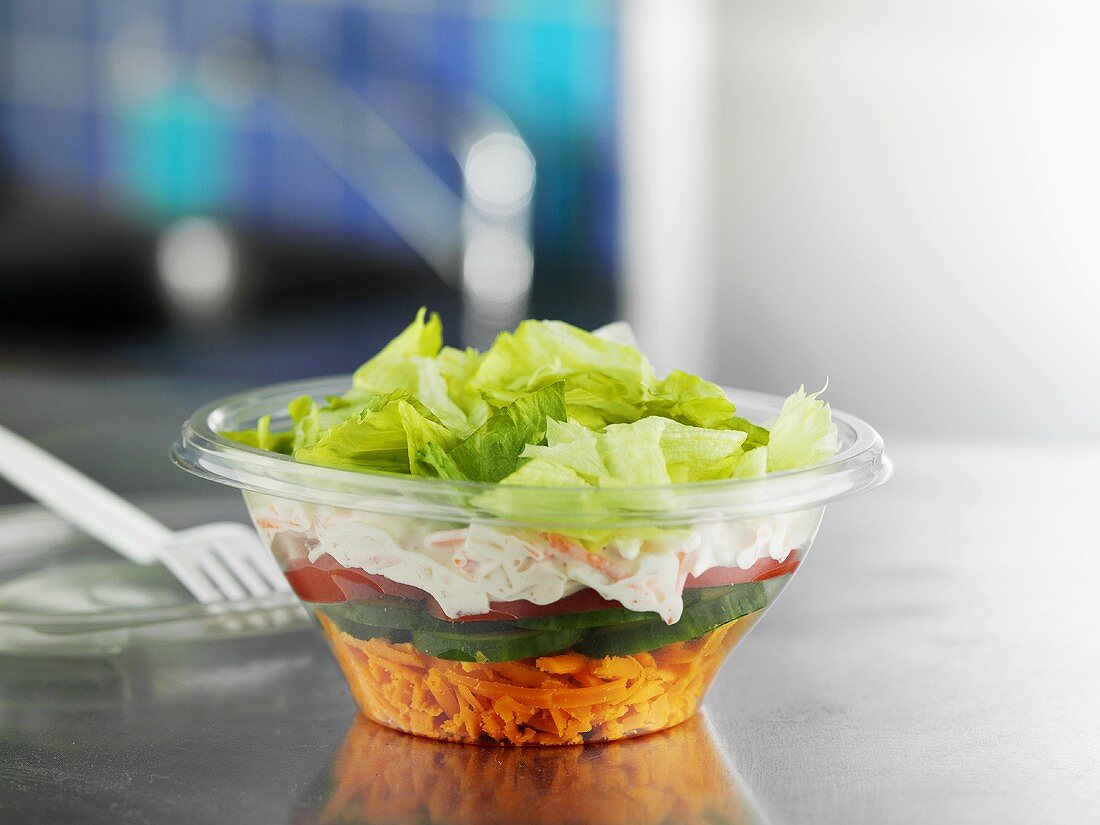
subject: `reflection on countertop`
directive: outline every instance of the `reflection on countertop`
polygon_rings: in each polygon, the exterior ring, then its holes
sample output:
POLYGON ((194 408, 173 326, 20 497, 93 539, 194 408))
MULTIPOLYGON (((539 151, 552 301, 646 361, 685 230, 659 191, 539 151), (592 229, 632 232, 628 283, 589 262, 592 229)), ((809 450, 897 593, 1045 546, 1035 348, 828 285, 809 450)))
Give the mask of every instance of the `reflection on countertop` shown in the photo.
POLYGON ((138 732, 128 721, 160 718, 160 723, 140 731, 149 740, 177 741, 189 730, 188 738, 218 715, 239 725, 254 721, 293 701, 294 684, 317 665, 311 647, 303 649, 302 641, 312 641, 313 632, 299 624, 282 634, 217 641, 176 641, 171 638, 130 647, 116 653, 0 655, 0 734, 10 744, 20 743, 39 748, 70 740, 74 731, 88 728, 117 729, 119 735, 100 746, 101 753, 123 747, 138 732), (255 701, 262 691, 264 702, 255 701))
POLYGON ((151 641, 115 653, 82 655, 0 655, 0 821, 5 823, 130 822, 163 825, 281 822, 300 804, 300 787, 323 773, 354 709, 317 633, 307 628, 272 636, 193 641, 151 641))
POLYGON ((593 746, 498 748, 442 743, 392 731, 360 717, 353 722, 331 766, 329 793, 320 805, 298 813, 294 821, 303 825, 497 825, 552 823, 556 825, 685 825, 743 825, 762 821, 733 770, 725 761, 707 721, 699 716, 667 731, 617 743, 593 746))

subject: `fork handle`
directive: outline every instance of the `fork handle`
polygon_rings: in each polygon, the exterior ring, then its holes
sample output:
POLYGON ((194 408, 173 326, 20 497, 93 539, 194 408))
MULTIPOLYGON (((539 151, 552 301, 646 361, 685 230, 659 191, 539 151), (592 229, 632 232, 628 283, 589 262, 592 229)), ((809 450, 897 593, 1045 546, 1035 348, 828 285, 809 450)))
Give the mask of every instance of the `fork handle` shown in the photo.
POLYGON ((57 458, 0 425, 0 476, 72 524, 135 563, 148 564, 157 561, 157 552, 173 537, 173 532, 141 510, 57 458))

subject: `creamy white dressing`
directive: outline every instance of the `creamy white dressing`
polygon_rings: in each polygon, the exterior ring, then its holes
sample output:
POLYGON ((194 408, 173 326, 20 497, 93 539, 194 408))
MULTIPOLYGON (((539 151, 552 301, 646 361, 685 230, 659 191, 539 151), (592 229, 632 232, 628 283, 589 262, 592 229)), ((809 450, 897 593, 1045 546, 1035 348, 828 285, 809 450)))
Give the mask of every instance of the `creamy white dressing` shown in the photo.
POLYGON ((679 620, 683 609, 682 590, 688 575, 699 576, 712 568, 749 568, 762 559, 785 560, 792 550, 808 548, 820 522, 822 508, 753 519, 699 523, 670 540, 617 539, 594 554, 568 536, 528 529, 501 530, 481 523, 439 531, 435 522, 284 500, 256 493, 245 494, 254 523, 266 543, 282 555, 304 553, 311 563, 328 554, 344 567, 360 569, 429 592, 451 618, 488 612, 491 602, 525 600, 541 605, 552 603, 586 587, 633 610, 656 612, 670 624, 679 620), (297 543, 287 548, 286 536, 294 536, 297 543))

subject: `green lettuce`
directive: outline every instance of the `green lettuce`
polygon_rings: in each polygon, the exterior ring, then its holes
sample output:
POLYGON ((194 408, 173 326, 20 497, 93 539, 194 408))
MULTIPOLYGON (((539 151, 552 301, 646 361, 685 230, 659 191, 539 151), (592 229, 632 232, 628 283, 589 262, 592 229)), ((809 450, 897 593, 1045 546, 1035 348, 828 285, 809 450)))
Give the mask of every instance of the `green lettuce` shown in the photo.
POLYGON ((419 475, 454 480, 469 480, 468 476, 461 470, 447 451, 442 445, 432 442, 424 445, 418 449, 412 460, 412 471, 414 475, 419 475))
POLYGON ((763 476, 767 471, 768 447, 758 447, 744 453, 732 463, 728 478, 753 478, 763 476))
POLYGON ((531 486, 557 486, 553 479, 564 477, 576 477, 581 485, 597 486, 602 478, 610 477, 610 473, 600 453, 596 433, 576 423, 550 421, 547 430, 546 445, 527 445, 521 456, 526 461, 515 473, 503 480, 503 483, 520 484, 531 486))
POLYGON ((409 359, 417 356, 434 357, 439 353, 442 346, 442 323, 437 313, 433 313, 425 321, 427 310, 422 307, 411 324, 383 348, 380 352, 357 369, 353 376, 353 387, 369 389, 390 383, 392 374, 402 372, 409 359))
POLYGON ((293 434, 288 432, 274 432, 270 430, 271 415, 265 415, 258 419, 256 428, 245 430, 234 430, 222 431, 220 434, 238 443, 264 450, 285 454, 291 454, 293 450, 293 434))
POLYGON ((738 430, 746 433, 745 449, 767 445, 769 435, 767 430, 735 415, 736 408, 718 385, 694 375, 676 370, 653 386, 646 404, 646 414, 666 417, 687 425, 709 429, 738 430))
POLYGON ((815 465, 834 455, 838 448, 837 428, 831 417, 829 405, 819 400, 820 391, 808 395, 803 387, 787 398, 776 421, 771 430, 767 458, 767 472, 774 472, 815 465))
POLYGON ((595 335, 563 322, 555 321, 523 321, 514 333, 501 333, 485 354, 468 384, 468 389, 480 393, 491 404, 498 406, 509 403, 517 397, 562 380, 565 386, 565 399, 569 417, 591 428, 598 428, 608 423, 636 420, 645 396, 645 389, 654 379, 653 369, 642 352, 635 347, 595 335))
POLYGON ((449 427, 462 430, 469 427, 468 415, 453 398, 439 358, 442 346, 442 326, 438 315, 434 313, 425 321, 426 311, 422 308, 412 323, 374 357, 360 367, 353 375, 353 391, 381 394, 402 390, 414 397, 431 410, 434 416, 449 427))
POLYGON ((308 463, 348 469, 369 470, 409 474, 411 470, 410 442, 429 437, 423 434, 428 431, 433 436, 446 430, 427 407, 402 389, 382 395, 357 395, 357 402, 344 409, 352 409, 351 414, 327 429, 314 441, 296 448, 292 454, 295 458, 308 463))
MULTIPOLYGON (((398 410, 407 442, 407 450, 409 462, 409 471, 414 475, 440 475, 419 460, 420 453, 431 448, 438 448, 445 451, 450 449, 458 443, 458 433, 433 419, 424 411, 406 402, 401 402, 398 410)), ((457 477, 449 475, 442 477, 457 477)))
POLYGON ((563 424, 551 422, 545 446, 528 445, 521 456, 528 461, 502 483, 553 486, 552 480, 564 476, 566 470, 588 485, 604 487, 641 486, 658 486, 678 482, 710 480, 730 477, 747 455, 742 447, 747 433, 730 430, 713 430, 685 425, 666 418, 651 416, 629 424, 610 425, 598 433, 571 422, 563 424))
MULTIPOLYGON (((680 370, 659 379, 625 323, 613 324, 591 333, 560 321, 524 321, 513 333, 502 333, 485 353, 443 346, 440 316, 421 309, 408 327, 356 371, 348 392, 321 401, 304 395, 288 403, 290 429, 272 432, 270 415, 259 418, 255 428, 222 433, 237 442, 324 466, 526 486, 623 489, 623 500, 613 505, 636 510, 669 505, 668 497, 657 491, 643 501, 627 488, 661 488, 680 483, 752 477, 819 463, 836 453, 838 435, 827 404, 801 389, 787 400, 771 432, 743 418, 718 385, 680 370)), ((608 493, 602 493, 601 506, 608 506, 608 493)))
POLYGON ((746 454, 744 447, 748 434, 743 431, 731 429, 710 429, 682 424, 677 421, 656 418, 647 420, 665 421, 660 443, 670 479, 673 483, 715 480, 732 477, 734 470, 753 450, 746 454))
POLYGON ((544 441, 549 420, 565 421, 566 415, 562 384, 558 382, 542 389, 520 396, 506 406, 497 410, 474 432, 457 444, 449 453, 455 467, 469 479, 477 481, 498 482, 513 473, 526 446, 544 441))
POLYGON ((470 427, 476 430, 488 417, 492 409, 479 392, 469 388, 469 382, 479 367, 483 354, 473 348, 467 348, 463 350, 444 346, 436 358, 440 373, 445 381, 448 393, 454 401, 465 413, 470 427))

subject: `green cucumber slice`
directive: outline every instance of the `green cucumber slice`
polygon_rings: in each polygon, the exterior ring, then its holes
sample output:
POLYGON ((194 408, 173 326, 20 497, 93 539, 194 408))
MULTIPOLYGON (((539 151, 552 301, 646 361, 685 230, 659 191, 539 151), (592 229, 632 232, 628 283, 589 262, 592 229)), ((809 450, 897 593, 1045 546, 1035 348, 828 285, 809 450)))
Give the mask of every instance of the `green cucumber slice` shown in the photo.
MULTIPOLYGON (((335 619, 337 615, 343 620, 366 625, 404 630, 461 631, 467 624, 447 621, 433 616, 426 610, 424 603, 414 600, 385 596, 379 598, 328 605, 324 607, 326 614, 335 619)), ((477 622, 477 628, 482 631, 514 629, 514 624, 499 622, 477 622)))
POLYGON ((421 603, 410 600, 385 597, 381 598, 342 603, 341 607, 343 614, 348 620, 363 624, 409 630, 420 628, 432 627, 440 622, 428 614, 421 603))
POLYGON ((582 629, 649 620, 657 617, 656 613, 635 611, 624 608, 607 609, 550 616, 519 619, 514 623, 523 628, 542 630, 582 629))
POLYGON ((561 651, 573 645, 583 632, 578 629, 564 629, 553 631, 517 630, 483 631, 477 632, 448 630, 442 631, 414 630, 412 634, 412 642, 421 652, 440 658, 459 661, 501 662, 531 658, 561 651))
POLYGON ((449 622, 430 615, 421 602, 389 596, 355 602, 321 605, 314 608, 331 618, 342 630, 360 639, 386 638, 396 642, 413 641, 422 652, 446 659, 465 661, 506 661, 536 657, 572 647, 589 656, 624 655, 654 649, 673 642, 689 640, 767 605, 785 584, 789 575, 764 581, 686 591, 684 614, 678 623, 669 627, 655 613, 634 611, 622 608, 522 619, 513 622, 449 622))
POLYGON ((344 609, 345 605, 325 605, 317 608, 318 612, 322 613, 332 620, 341 631, 345 632, 359 640, 366 641, 373 638, 384 638, 396 642, 407 642, 411 640, 411 631, 398 628, 377 626, 356 621, 348 617, 344 609))
MULTIPOLYGON (((524 618, 516 620, 515 625, 523 628, 541 630, 554 630, 574 628, 592 628, 651 620, 659 620, 658 614, 650 611, 635 611, 625 608, 608 609, 542 617, 524 618)), ((754 582, 747 582, 742 584, 685 590, 683 596, 686 607, 703 598, 713 598, 715 594, 724 595, 730 592, 730 588, 758 584, 754 582)), ((761 581, 760 584, 764 587, 767 604, 771 602, 790 578, 790 574, 761 581)))
POLYGON ((575 650, 593 658, 611 655, 628 655, 652 650, 677 642, 693 639, 745 615, 764 608, 767 603, 767 592, 762 583, 752 582, 719 588, 708 588, 694 592, 692 600, 686 600, 682 618, 672 626, 659 619, 608 626, 588 631, 583 638, 574 645, 575 650))

